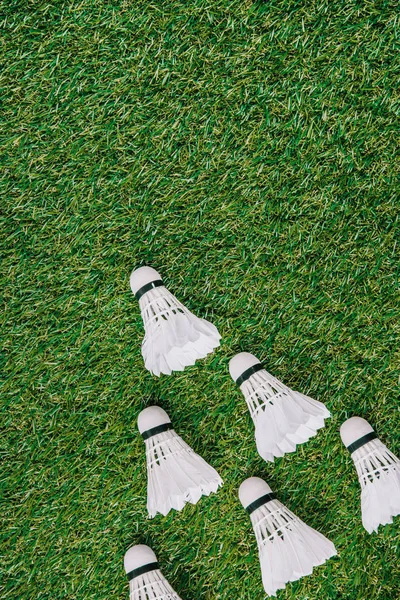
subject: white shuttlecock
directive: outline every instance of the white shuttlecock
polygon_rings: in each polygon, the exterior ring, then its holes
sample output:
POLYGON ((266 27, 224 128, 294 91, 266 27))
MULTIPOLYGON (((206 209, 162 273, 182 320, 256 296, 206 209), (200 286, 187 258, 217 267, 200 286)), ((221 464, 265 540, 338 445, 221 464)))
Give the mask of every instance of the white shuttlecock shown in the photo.
POLYGON ((142 411, 138 418, 138 428, 145 441, 148 480, 147 501, 148 514, 152 519, 158 512, 165 516, 171 509, 182 510, 186 503, 196 504, 203 495, 207 496, 212 492, 216 492, 223 482, 215 469, 191 449, 173 429, 167 413, 161 408, 157 406, 151 406, 142 411))
POLYGON ((361 507, 363 527, 370 533, 378 530, 379 525, 384 525, 392 523, 393 517, 400 514, 400 461, 378 438, 372 427, 365 419, 358 417, 352 417, 343 423, 340 430, 341 439, 351 454, 357 473, 361 488, 361 507))
POLYGON ((173 589, 169 583, 162 574, 155 554, 151 548, 145 545, 134 545, 126 553, 124 559, 124 566, 129 581, 130 591, 130 600, 181 600, 177 593, 173 589))
POLYGON ((292 390, 266 371, 255 356, 246 352, 242 352, 233 357, 230 361, 229 366, 230 375, 242 391, 255 426, 255 437, 257 449, 261 457, 268 461, 274 461, 274 457, 281 457, 286 453, 295 452, 297 444, 304 443, 316 434, 318 429, 324 427, 324 420, 331 416, 324 404, 298 392, 292 390))
POLYGON ((250 516, 257 542, 264 589, 268 595, 274 596, 278 590, 285 588, 286 583, 295 581, 312 573, 314 567, 321 565, 337 553, 334 544, 321 534, 303 522, 280 502, 265 481, 257 477, 251 477, 243 482, 239 489, 239 499, 250 516))
POLYGON ((153 268, 145 266, 133 271, 130 277, 130 286, 139 303, 145 330, 145 335, 142 345, 142 353, 146 368, 157 377, 162 373, 169 374, 173 371, 183 371, 185 367, 195 364, 196 360, 203 358, 219 346, 221 337, 216 327, 205 319, 199 318, 192 313, 172 294, 165 287, 158 272, 153 268))

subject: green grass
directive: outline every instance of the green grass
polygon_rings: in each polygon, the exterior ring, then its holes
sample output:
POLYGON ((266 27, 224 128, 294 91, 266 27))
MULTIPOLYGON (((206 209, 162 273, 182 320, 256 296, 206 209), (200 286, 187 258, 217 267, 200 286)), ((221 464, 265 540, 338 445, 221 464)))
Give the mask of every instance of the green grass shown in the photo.
POLYGON ((1 169, 4 324, 1 506, 3 513, 1 598, 24 600, 129 598, 122 557, 131 543, 149 543, 155 550, 164 572, 183 600, 253 600, 264 597, 251 523, 236 497, 239 484, 250 475, 262 476, 292 510, 335 542, 339 556, 279 594, 278 599, 397 600, 399 576, 399 519, 370 537, 362 528, 357 475, 337 433, 341 422, 355 413, 368 419, 391 449, 399 453, 399 310, 398 291, 399 215, 399 47, 398 4, 394 1, 240 1, 146 2, 83 0, 78 2, 2 0, 1 5, 1 169), (243 399, 228 375, 228 359, 241 349, 255 353, 285 383, 323 401, 334 415, 317 437, 274 464, 267 464, 256 454, 252 424, 243 399), (158 268, 169 287, 191 310, 215 323, 224 337, 220 350, 182 373, 156 379, 144 370, 140 347, 143 331, 138 305, 129 288, 129 271, 144 263, 158 268), (219 493, 164 518, 147 519, 144 446, 135 426, 139 410, 156 401, 169 411, 177 431, 220 472, 226 483, 219 493))

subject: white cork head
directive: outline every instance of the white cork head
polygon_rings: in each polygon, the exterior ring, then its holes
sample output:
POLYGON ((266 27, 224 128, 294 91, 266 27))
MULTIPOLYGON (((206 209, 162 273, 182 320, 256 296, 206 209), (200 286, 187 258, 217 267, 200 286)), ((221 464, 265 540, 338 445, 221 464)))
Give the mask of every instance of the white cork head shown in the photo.
POLYGON ((172 422, 171 421, 168 415, 161 407, 157 406, 151 406, 141 411, 138 417, 138 422, 137 422, 139 431, 142 435, 144 432, 164 424, 172 422))
POLYGON ((140 288, 152 282, 157 280, 161 280, 161 276, 156 270, 151 267, 143 266, 131 272, 130 278, 130 286, 133 294, 136 294, 140 288))
POLYGON ((238 493, 240 501, 244 508, 247 508, 251 504, 263 496, 272 492, 270 486, 262 479, 258 477, 250 477, 243 482, 240 487, 238 493))
POLYGON ((340 433, 343 444, 347 447, 349 446, 359 439, 368 434, 374 431, 370 424, 364 419, 360 417, 352 417, 343 423, 340 429, 340 433))
POLYGON ((235 381, 248 369, 261 362, 252 354, 247 352, 241 352, 236 355, 230 360, 229 365, 229 371, 232 378, 235 381))
POLYGON ((134 570, 142 567, 148 564, 157 562, 156 555, 150 547, 146 545, 135 545, 128 549, 124 557, 124 567, 127 574, 134 570))

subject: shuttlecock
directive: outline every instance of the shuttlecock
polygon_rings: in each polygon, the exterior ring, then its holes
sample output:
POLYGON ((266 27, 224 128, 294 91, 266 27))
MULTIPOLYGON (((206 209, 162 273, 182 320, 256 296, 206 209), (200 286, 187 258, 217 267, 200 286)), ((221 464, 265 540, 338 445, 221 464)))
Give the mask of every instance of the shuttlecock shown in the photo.
POLYGON ((282 457, 285 453, 296 451, 296 445, 307 441, 316 434, 318 429, 324 427, 324 421, 330 414, 325 405, 305 395, 290 389, 266 371, 255 356, 246 352, 242 352, 233 357, 230 361, 229 366, 230 375, 240 388, 244 396, 255 427, 255 437, 257 449, 261 457, 268 461, 274 461, 274 457, 282 457))
POLYGON ((365 419, 358 417, 352 417, 343 423, 340 430, 341 439, 351 454, 357 473, 361 488, 361 507, 363 527, 370 533, 377 531, 379 526, 392 523, 394 516, 400 514, 400 461, 378 438, 372 427, 365 419))
POLYGON ((130 277, 130 286, 139 303, 145 330, 145 335, 142 345, 142 353, 146 368, 157 377, 162 373, 169 374, 173 371, 183 371, 185 367, 195 364, 196 360, 203 358, 219 346, 220 335, 216 327, 204 319, 197 317, 192 313, 167 290, 163 283, 159 274, 155 269, 145 266, 133 271, 130 277))
POLYGON ((171 509, 182 510, 186 503, 196 504, 203 495, 207 496, 212 492, 216 492, 222 481, 216 470, 190 448, 174 430, 167 414, 163 409, 157 406, 152 406, 143 410, 138 416, 138 428, 145 442, 148 480, 147 505, 149 516, 154 517, 158 512, 165 516, 171 509))
POLYGON ((274 596, 278 590, 285 588, 286 583, 294 581, 312 573, 314 567, 321 565, 336 554, 335 545, 324 536, 303 522, 280 502, 265 481, 257 477, 251 477, 243 482, 239 489, 239 499, 250 516, 257 542, 264 589, 268 595, 274 596))
POLYGON ((145 545, 134 545, 126 553, 124 559, 124 566, 129 581, 130 591, 130 600, 181 600, 177 593, 173 589, 169 583, 162 574, 155 554, 151 548, 145 545))

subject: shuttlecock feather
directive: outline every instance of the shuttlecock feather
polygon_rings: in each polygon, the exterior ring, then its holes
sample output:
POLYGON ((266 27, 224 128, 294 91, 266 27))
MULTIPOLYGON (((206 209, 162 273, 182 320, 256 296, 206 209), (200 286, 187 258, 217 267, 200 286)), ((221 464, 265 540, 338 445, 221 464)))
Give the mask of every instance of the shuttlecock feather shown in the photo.
POLYGON ((130 600, 181 600, 177 593, 173 589, 161 572, 155 554, 150 547, 143 545, 137 545, 131 547, 126 553, 124 559, 124 566, 129 581, 130 595, 130 600))
POLYGON ((365 419, 358 417, 352 417, 343 423, 340 430, 341 439, 350 452, 356 469, 361 488, 361 509, 363 526, 370 533, 378 530, 379 525, 391 524, 394 516, 400 514, 400 461, 378 438, 372 427, 365 419))
POLYGON ((239 489, 239 497, 242 504, 250 516, 258 546, 260 564, 264 589, 268 595, 274 596, 278 590, 284 589, 288 582, 292 582, 312 573, 314 567, 321 565, 336 554, 335 546, 323 535, 307 525, 280 502, 265 481, 257 477, 251 477, 243 482, 239 489))
POLYGON ((157 406, 151 406, 140 412, 138 420, 138 428, 145 441, 148 482, 147 497, 147 508, 150 517, 154 517, 158 512, 165 516, 171 509, 182 510, 186 503, 196 504, 203 495, 208 496, 211 492, 215 492, 222 485, 222 481, 216 470, 190 448, 174 430, 167 414, 163 409, 157 406))
POLYGON ((255 437, 257 449, 261 457, 268 461, 274 461, 274 457, 281 457, 286 453, 294 452, 297 445, 307 441, 316 434, 318 430, 324 426, 324 420, 331 416, 324 404, 298 392, 292 390, 266 371, 255 356, 246 352, 242 352, 233 357, 229 364, 230 375, 240 388, 244 396, 255 427, 255 437))
POLYGON ((195 316, 165 287, 158 272, 150 267, 142 267, 133 271, 130 278, 130 283, 132 291, 138 299, 145 330, 145 335, 142 345, 142 353, 146 368, 155 375, 169 374, 173 371, 182 371, 186 367, 194 364, 197 360, 205 357, 220 345, 221 337, 216 327, 206 320, 195 316))

